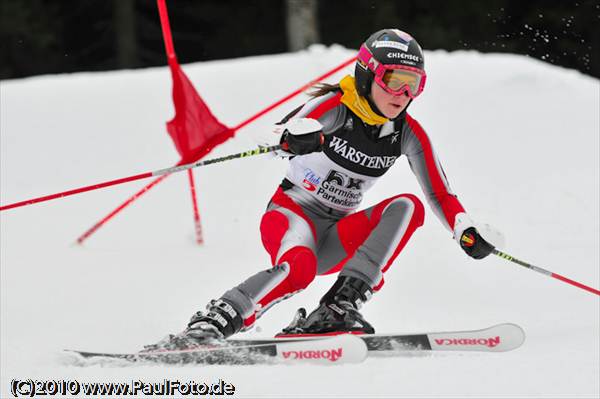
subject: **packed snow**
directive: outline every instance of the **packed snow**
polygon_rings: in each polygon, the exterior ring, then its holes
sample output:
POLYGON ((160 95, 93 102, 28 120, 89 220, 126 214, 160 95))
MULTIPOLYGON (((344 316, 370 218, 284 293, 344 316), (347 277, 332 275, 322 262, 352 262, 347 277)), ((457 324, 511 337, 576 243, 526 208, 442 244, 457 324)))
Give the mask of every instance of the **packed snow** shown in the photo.
MULTIPOLYGON (((259 219, 285 171, 287 161, 264 155, 195 169, 205 246, 195 244, 192 207, 186 172, 170 176, 102 228, 82 246, 73 245, 79 235, 149 181, 140 181, 1 212, 1 397, 9 397, 12 379, 99 381, 103 382, 189 380, 212 383, 221 379, 235 385, 235 397, 293 398, 328 397, 598 397, 600 393, 600 302, 598 296, 492 256, 478 262, 467 257, 428 208, 424 226, 417 232, 386 275, 386 285, 362 311, 379 332, 413 332, 476 329, 504 322, 518 323, 528 335, 523 347, 507 353, 453 353, 371 358, 360 364, 337 366, 121 366, 98 364, 80 368, 62 355, 63 348, 128 353, 183 329, 191 315, 232 286, 271 264, 258 235, 259 219)), ((598 289, 599 284, 599 186, 600 88, 598 79, 518 55, 431 51, 426 53, 428 85, 409 110, 429 133, 454 191, 474 219, 495 226, 505 234, 507 253, 598 289)), ((127 71, 54 75, 0 82, 1 205, 174 165, 179 159, 164 125, 173 115, 170 72, 163 67, 127 71)), ((315 46, 303 52, 183 65, 185 71, 217 117, 231 127, 355 54, 355 49, 315 46)), ((269 310, 257 323, 257 328, 239 337, 271 337, 290 321, 297 307, 313 308, 335 276, 319 277, 307 290, 269 310)), ((302 94, 238 132, 236 137, 214 150, 207 158, 246 150, 273 138, 271 125, 308 98, 302 94)), ((400 161, 366 194, 365 208, 398 193, 414 193, 426 202, 406 161, 400 161)), ((352 71, 350 67, 328 80, 334 82, 352 71)))

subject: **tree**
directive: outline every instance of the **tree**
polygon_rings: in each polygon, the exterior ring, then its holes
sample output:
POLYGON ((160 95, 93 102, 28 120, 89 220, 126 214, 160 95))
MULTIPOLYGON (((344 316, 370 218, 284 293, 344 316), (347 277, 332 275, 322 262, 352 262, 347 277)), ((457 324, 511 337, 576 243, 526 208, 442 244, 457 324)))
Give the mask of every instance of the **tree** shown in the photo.
POLYGON ((137 41, 135 25, 135 0, 113 0, 113 20, 115 32, 116 50, 116 63, 118 68, 131 68, 137 66, 137 41))
POLYGON ((317 12, 318 4, 317 0, 286 0, 286 25, 288 41, 288 47, 289 51, 297 51, 305 48, 309 45, 320 41, 318 26, 318 21, 317 12))

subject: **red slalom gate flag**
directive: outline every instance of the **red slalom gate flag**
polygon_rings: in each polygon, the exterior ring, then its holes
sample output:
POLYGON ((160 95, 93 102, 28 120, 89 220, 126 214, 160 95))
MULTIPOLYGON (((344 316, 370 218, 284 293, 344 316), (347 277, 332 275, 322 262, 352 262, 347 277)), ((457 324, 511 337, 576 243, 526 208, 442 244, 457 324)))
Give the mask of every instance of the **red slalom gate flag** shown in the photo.
MULTIPOLYGON (((166 4, 165 0, 157 0, 159 14, 167 58, 172 77, 173 85, 172 94, 175 111, 175 115, 171 121, 167 122, 167 130, 172 139, 181 158, 177 165, 181 165, 195 162, 207 154, 215 147, 233 136, 236 129, 231 129, 219 122, 202 99, 178 63, 174 48, 166 4)), ((164 175, 151 182, 94 225, 78 238, 77 242, 81 244, 107 222, 167 177, 164 175)), ((188 174, 194 212, 194 219, 197 242, 202 244, 203 240, 200 223, 200 217, 192 171, 188 169, 188 174)))
POLYGON ((167 123, 167 129, 181 158, 180 164, 195 162, 210 152, 213 148, 229 139, 234 135, 234 131, 220 122, 212 113, 181 68, 175 58, 170 58, 169 63, 173 81, 173 99, 175 110, 175 117, 167 123))
POLYGON ((231 129, 219 122, 202 99, 178 63, 174 48, 166 4, 165 0, 157 0, 157 3, 168 62, 171 71, 173 83, 173 89, 172 93, 175 110, 175 117, 167 123, 167 129, 181 157, 180 164, 195 162, 210 152, 213 148, 234 136, 235 130, 231 129))
MULTIPOLYGON (((179 165, 195 162, 207 154, 215 147, 232 137, 236 129, 231 129, 221 123, 211 112, 179 65, 174 49, 167 9, 165 0, 157 0, 164 42, 169 66, 171 71, 173 84, 173 101, 175 109, 175 117, 167 123, 167 129, 181 158, 179 165)), ((194 219, 197 244, 203 244, 203 238, 197 201, 196 192, 192 169, 188 173, 194 213, 194 219)))

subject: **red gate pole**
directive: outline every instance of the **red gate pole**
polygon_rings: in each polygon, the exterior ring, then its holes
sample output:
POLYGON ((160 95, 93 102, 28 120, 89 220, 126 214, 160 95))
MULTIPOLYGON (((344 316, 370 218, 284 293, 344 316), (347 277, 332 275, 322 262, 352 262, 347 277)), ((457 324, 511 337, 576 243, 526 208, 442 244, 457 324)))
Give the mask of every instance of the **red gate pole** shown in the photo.
POLYGON ((196 242, 200 245, 204 244, 203 237, 199 211, 197 200, 196 192, 193 173, 192 169, 188 169, 188 173, 190 189, 192 200, 194 215, 194 219, 196 238, 196 242))
POLYGON ((107 222, 128 206, 144 194, 153 187, 169 176, 171 176, 168 174, 159 177, 148 184, 139 191, 129 198, 115 209, 96 223, 84 233, 77 238, 77 244, 81 244, 107 222))
MULTIPOLYGON (((172 62, 176 62, 176 56, 174 48, 168 15, 165 0, 157 0, 163 36, 169 65, 172 62)), ((191 169, 188 170, 189 184, 192 200, 196 240, 199 245, 203 245, 202 228, 200 222, 200 218, 199 209, 197 203, 196 191, 194 181, 193 173, 191 169)))

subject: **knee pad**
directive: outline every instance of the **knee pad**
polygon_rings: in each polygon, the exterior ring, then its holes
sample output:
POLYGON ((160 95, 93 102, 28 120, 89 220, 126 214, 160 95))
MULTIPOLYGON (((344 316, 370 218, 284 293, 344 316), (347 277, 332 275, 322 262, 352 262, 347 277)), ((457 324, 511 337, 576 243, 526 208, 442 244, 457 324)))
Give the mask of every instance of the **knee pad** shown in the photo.
POLYGON ((423 225, 424 219, 424 215, 425 211, 422 203, 419 198, 414 195, 410 194, 402 194, 389 199, 385 204, 381 212, 381 217, 387 213, 393 213, 394 211, 398 211, 405 212, 407 204, 406 204, 405 200, 409 200, 413 205, 412 213, 411 218, 411 223, 416 227, 423 225))
POLYGON ((286 280, 289 284, 292 291, 302 290, 308 286, 315 278, 317 271, 317 260, 313 251, 306 247, 298 246, 287 251, 279 260, 278 263, 288 263, 290 269, 289 274, 286 280))
POLYGON ((263 245, 271 257, 272 264, 275 264, 277 254, 281 246, 281 241, 289 226, 289 222, 286 216, 280 212, 276 211, 268 211, 262 216, 260 227, 261 237, 263 245))
POLYGON ((418 197, 412 194, 403 194, 403 197, 410 199, 414 203, 413 222, 418 226, 422 226, 424 222, 425 209, 423 204, 418 197))

